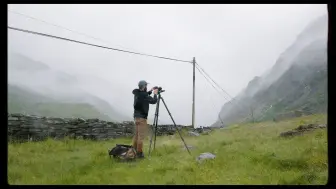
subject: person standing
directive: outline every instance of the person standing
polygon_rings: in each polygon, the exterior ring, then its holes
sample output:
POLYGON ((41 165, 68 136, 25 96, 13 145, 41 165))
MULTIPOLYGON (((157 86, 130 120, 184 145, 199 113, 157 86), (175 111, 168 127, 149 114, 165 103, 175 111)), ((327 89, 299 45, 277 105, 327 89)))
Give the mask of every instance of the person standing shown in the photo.
POLYGON ((138 159, 139 158, 144 158, 143 147, 143 140, 145 139, 148 129, 147 120, 149 108, 149 104, 155 104, 157 103, 157 99, 158 89, 153 88, 149 91, 147 91, 147 85, 150 84, 143 80, 141 80, 138 84, 138 88, 133 90, 132 92, 134 96, 134 102, 133 106, 134 108, 134 112, 133 116, 135 121, 135 132, 132 143, 133 143, 133 146, 136 150, 138 159), (154 97, 151 97, 152 91, 154 91, 154 97))

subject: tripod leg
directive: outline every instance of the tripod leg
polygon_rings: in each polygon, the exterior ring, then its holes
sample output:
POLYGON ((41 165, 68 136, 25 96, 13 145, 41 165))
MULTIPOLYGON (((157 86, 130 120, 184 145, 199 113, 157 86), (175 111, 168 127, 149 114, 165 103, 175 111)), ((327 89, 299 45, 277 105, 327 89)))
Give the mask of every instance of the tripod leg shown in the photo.
POLYGON ((184 139, 181 134, 177 126, 176 125, 176 124, 167 106, 163 98, 161 96, 161 99, 165 107, 173 122, 175 127, 178 132, 180 137, 184 144, 184 145, 186 148, 189 154, 191 155, 190 151, 185 141, 184 140, 184 139))
MULTIPOLYGON (((155 135, 156 131, 155 125, 157 125, 158 119, 159 104, 160 98, 159 98, 157 103, 156 106, 155 115, 153 124, 151 128, 153 129, 151 129, 152 131, 150 141, 149 150, 148 154, 150 155, 152 143, 153 135, 155 135)), ((154 144, 155 146, 155 142, 154 140, 154 144)))
POLYGON ((152 141, 154 133, 154 126, 156 122, 156 115, 155 113, 154 121, 152 127, 151 126, 152 130, 151 128, 152 131, 150 139, 149 151, 148 154, 150 155, 152 143, 152 141))
POLYGON ((151 127, 152 133, 151 134, 150 141, 149 150, 148 154, 150 154, 151 150, 152 142, 154 131, 154 126, 156 122, 157 107, 156 105, 156 107, 154 119, 153 125, 151 127))
POLYGON ((158 117, 157 119, 155 127, 155 128, 154 132, 155 130, 154 137, 154 141, 153 150, 155 150, 156 142, 157 131, 158 117))
POLYGON ((161 97, 160 93, 159 95, 157 104, 156 121, 155 128, 154 139, 154 143, 153 150, 155 150, 156 142, 157 130, 158 122, 159 112, 159 108, 161 97))

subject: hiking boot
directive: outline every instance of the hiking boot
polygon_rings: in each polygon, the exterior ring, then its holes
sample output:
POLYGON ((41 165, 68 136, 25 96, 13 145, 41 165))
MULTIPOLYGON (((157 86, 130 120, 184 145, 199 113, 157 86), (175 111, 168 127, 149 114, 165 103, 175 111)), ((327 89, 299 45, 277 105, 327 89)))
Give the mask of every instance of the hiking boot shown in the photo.
POLYGON ((142 158, 140 159, 144 158, 144 156, 143 152, 137 152, 136 157, 138 158, 142 158))

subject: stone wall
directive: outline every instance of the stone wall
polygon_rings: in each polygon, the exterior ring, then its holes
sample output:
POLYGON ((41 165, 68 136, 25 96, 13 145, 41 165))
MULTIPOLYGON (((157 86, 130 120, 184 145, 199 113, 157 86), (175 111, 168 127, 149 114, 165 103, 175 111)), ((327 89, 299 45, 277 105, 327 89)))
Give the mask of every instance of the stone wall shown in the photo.
MULTIPOLYGON (((30 140, 37 141, 44 140, 48 138, 61 139, 65 137, 98 140, 104 140, 123 137, 132 137, 134 130, 134 122, 125 122, 119 123, 113 122, 109 122, 97 119, 66 118, 39 117, 37 116, 18 114, 8 114, 8 136, 9 140, 22 141, 26 141, 30 140)), ((158 136, 163 135, 174 135, 176 130, 174 125, 158 125, 158 136)), ((194 128, 178 125, 179 129, 183 128, 187 130, 192 130, 194 128)))

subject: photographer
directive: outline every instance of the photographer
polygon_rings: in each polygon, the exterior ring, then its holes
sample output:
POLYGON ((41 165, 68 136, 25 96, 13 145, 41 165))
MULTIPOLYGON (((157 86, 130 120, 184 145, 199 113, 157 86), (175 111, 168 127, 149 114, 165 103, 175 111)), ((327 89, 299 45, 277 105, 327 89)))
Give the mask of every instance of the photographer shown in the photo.
POLYGON ((147 122, 148 113, 149 109, 149 104, 156 104, 157 100, 157 96, 158 90, 153 88, 149 91, 147 91, 147 84, 149 84, 145 81, 143 80, 138 83, 138 89, 134 89, 132 92, 134 95, 134 108, 135 130, 135 134, 133 138, 133 147, 136 149, 138 158, 144 158, 143 149, 143 141, 147 132, 148 127, 147 122), (154 92, 154 98, 150 96, 152 92, 153 90, 154 92))

